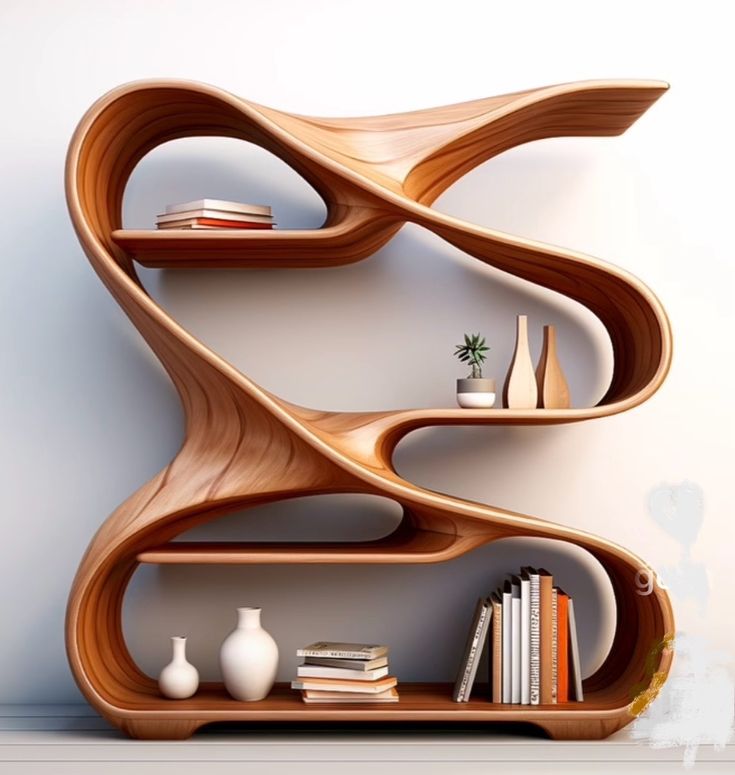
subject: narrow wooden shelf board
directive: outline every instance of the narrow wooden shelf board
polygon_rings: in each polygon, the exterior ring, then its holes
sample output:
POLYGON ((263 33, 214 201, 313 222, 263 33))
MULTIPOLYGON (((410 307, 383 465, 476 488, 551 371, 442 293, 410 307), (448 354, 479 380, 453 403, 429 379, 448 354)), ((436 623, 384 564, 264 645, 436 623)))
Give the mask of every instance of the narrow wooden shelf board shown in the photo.
POLYGON ((189 699, 172 701, 163 698, 154 687, 147 693, 142 692, 126 704, 126 711, 144 715, 150 712, 180 719, 205 717, 210 721, 234 720, 251 722, 292 721, 348 721, 352 720, 399 721, 500 721, 546 719, 550 711, 559 719, 575 719, 591 711, 603 714, 616 712, 620 698, 603 691, 590 693, 582 703, 542 706, 494 704, 485 699, 489 693, 486 686, 478 685, 468 703, 456 703, 451 700, 452 683, 398 683, 399 702, 387 704, 307 704, 302 701, 300 692, 291 689, 288 683, 277 683, 267 698, 258 702, 241 702, 232 698, 221 683, 203 683, 195 695, 189 699))
POLYGON ((329 230, 204 230, 200 231, 182 230, 128 230, 120 229, 112 232, 112 240, 136 259, 140 264, 149 268, 305 268, 326 267, 336 264, 323 245, 329 241, 329 230), (303 245, 312 246, 312 252, 304 251, 303 245), (298 252, 290 250, 295 244, 302 249, 298 252))
POLYGON ((376 558, 385 563, 414 563, 430 561, 455 544, 444 534, 422 531, 415 542, 407 541, 404 545, 383 539, 377 541, 346 543, 342 542, 328 543, 305 542, 291 543, 256 542, 252 543, 228 542, 174 542, 140 552, 137 556, 138 562, 156 564, 257 564, 376 563, 376 558))

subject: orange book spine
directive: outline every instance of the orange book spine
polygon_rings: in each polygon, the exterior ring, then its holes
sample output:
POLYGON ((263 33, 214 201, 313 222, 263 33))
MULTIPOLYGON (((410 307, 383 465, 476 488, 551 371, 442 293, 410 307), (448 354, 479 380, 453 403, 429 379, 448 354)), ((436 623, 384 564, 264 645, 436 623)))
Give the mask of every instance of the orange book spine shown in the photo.
POLYGON ((266 223, 210 218, 203 217, 191 219, 198 225, 215 226, 220 227, 235 228, 272 229, 272 224, 266 223))
POLYGON ((492 703, 502 703, 502 618, 503 616, 502 605, 494 594, 492 599, 493 613, 492 623, 491 621, 493 641, 492 639, 491 680, 492 703))
POLYGON ((553 623, 552 600, 553 578, 546 570, 539 569, 540 579, 540 703, 544 705, 553 704, 553 623))
POLYGON ((558 637, 557 654, 558 658, 557 677, 558 684, 557 689, 557 699, 558 703, 564 703, 569 701, 569 636, 568 613, 568 596, 559 590, 557 601, 557 612, 558 624, 557 629, 558 637))

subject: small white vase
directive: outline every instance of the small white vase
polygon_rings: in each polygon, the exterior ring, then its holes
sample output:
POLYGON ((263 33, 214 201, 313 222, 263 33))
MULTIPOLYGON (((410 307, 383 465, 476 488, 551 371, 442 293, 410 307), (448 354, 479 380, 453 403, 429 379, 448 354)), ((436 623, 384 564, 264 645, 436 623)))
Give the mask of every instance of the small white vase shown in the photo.
POLYGON ((186 660, 186 637, 172 637, 173 655, 172 661, 163 669, 159 677, 158 685, 161 692, 165 697, 172 699, 185 699, 192 696, 197 690, 199 683, 199 674, 195 667, 186 660))
POLYGON ((253 607, 238 608, 238 626, 224 641, 220 650, 220 666, 225 686, 232 697, 241 701, 257 701, 266 697, 274 684, 278 665, 278 647, 271 635, 261 627, 261 609, 253 607))

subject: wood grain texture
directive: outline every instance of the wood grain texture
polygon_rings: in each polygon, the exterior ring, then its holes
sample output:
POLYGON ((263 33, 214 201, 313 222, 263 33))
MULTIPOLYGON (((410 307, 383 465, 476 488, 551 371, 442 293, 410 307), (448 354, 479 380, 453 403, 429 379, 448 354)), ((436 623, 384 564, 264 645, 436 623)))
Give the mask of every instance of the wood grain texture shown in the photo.
POLYGON ((83 248, 98 275, 163 364, 179 394, 186 418, 186 438, 178 454, 161 472, 118 507, 96 533, 81 562, 68 600, 66 640, 71 669, 85 697, 109 721, 136 737, 186 737, 203 724, 220 720, 529 720, 558 737, 600 737, 630 722, 633 699, 668 671, 672 652, 664 645, 674 628, 669 599, 658 587, 648 596, 638 596, 634 578, 643 561, 602 538, 529 516, 436 493, 406 481, 393 468, 392 453, 399 440, 418 427, 455 424, 542 425, 586 420, 628 410, 649 398, 663 382, 671 359, 671 336, 665 312, 649 288, 626 272, 588 256, 474 225, 434 211, 430 205, 441 192, 476 165, 523 142, 559 135, 619 135, 668 88, 655 81, 597 81, 556 86, 412 113, 359 119, 318 119, 281 113, 201 83, 153 81, 125 85, 100 98, 83 118, 70 144, 65 185, 71 218, 83 248), (449 560, 490 541, 511 536, 539 536, 573 542, 595 555, 609 574, 617 603, 617 627, 610 653, 599 670, 584 683, 587 701, 574 707, 508 708, 477 699, 462 707, 451 702, 451 687, 401 685, 402 702, 388 708, 304 706, 296 694, 279 689, 263 703, 237 704, 218 686, 205 686, 188 701, 166 701, 158 695, 155 680, 138 669, 127 649, 121 627, 122 599, 131 576, 140 562, 431 562, 449 560), (423 226, 482 262, 563 294, 588 307, 605 325, 612 343, 615 364, 609 389, 598 405, 589 408, 496 410, 428 409, 357 413, 317 411, 289 403, 265 391, 189 334, 145 292, 134 269, 134 259, 155 267, 334 267, 366 258, 388 241, 407 221, 423 226), (124 231, 121 220, 122 195, 133 168, 151 149, 172 139, 198 135, 226 136, 252 142, 276 154, 307 180, 325 200, 328 215, 323 227, 314 231, 215 233, 124 231), (251 545, 171 544, 173 538, 196 525, 248 506, 312 494, 342 492, 381 494, 403 505, 403 520, 392 536, 358 545, 251 545))
POLYGON ((569 387, 558 359, 556 329, 553 325, 545 325, 543 331, 543 344, 535 375, 537 385, 538 401, 537 406, 541 408, 558 409, 567 409, 570 405, 570 396, 569 387))

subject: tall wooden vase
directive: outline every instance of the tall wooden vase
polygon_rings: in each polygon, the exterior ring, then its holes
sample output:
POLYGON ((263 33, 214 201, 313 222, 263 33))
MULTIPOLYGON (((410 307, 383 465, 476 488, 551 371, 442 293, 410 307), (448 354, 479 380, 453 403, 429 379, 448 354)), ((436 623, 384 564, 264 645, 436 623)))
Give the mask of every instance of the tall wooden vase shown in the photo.
POLYGON ((569 388, 558 360, 556 344, 556 328, 552 325, 545 325, 544 331, 542 352, 536 370, 536 377, 538 392, 538 408, 565 409, 570 407, 570 397, 569 388))
POLYGON ((516 341, 515 350, 503 389, 503 402, 505 407, 515 409, 536 408, 538 399, 537 383, 529 348, 527 315, 518 315, 516 325, 516 341))

